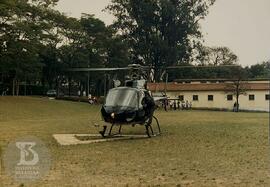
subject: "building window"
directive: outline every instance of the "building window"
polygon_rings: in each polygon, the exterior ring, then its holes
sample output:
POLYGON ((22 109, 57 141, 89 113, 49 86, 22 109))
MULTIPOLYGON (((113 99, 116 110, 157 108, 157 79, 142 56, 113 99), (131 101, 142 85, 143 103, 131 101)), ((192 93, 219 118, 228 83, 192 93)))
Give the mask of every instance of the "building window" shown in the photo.
POLYGON ((270 95, 268 94, 266 95, 265 96, 265 100, 269 101, 270 99, 270 95))
POLYGON ((249 99, 250 101, 254 101, 255 99, 255 95, 249 95, 249 99))
POLYGON ((179 97, 178 97, 180 101, 184 101, 184 95, 179 95, 179 97))
POLYGON ((227 101, 232 101, 233 99, 233 95, 227 95, 227 101))
POLYGON ((214 96, 212 95, 208 95, 208 101, 213 101, 214 100, 214 96))
POLYGON ((193 101, 198 101, 199 100, 199 96, 197 95, 193 95, 193 101))

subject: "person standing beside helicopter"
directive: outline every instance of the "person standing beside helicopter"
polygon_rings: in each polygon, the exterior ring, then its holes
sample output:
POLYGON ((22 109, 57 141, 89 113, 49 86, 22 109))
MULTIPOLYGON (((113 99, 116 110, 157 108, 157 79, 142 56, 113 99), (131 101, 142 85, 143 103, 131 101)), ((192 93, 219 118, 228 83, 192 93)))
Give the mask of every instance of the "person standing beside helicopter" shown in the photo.
POLYGON ((148 122, 147 122, 149 126, 152 122, 152 120, 155 109, 155 104, 154 99, 153 99, 148 91, 146 91, 144 92, 145 96, 142 102, 144 110, 146 115, 144 115, 148 118, 149 118, 148 122))

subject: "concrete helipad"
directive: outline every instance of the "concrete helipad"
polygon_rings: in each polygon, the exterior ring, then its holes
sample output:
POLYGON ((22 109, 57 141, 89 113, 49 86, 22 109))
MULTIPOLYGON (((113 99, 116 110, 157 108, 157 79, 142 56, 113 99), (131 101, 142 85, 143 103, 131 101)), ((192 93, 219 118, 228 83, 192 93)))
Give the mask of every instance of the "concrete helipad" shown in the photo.
POLYGON ((117 135, 112 137, 104 138, 99 134, 54 134, 53 136, 60 145, 66 146, 73 145, 88 144, 105 142, 109 142, 113 141, 124 140, 137 139, 148 138, 148 136, 146 135, 117 135), (81 140, 78 138, 84 138, 84 137, 88 138, 91 140, 81 140), (93 139, 92 141, 91 139, 92 137, 93 139))

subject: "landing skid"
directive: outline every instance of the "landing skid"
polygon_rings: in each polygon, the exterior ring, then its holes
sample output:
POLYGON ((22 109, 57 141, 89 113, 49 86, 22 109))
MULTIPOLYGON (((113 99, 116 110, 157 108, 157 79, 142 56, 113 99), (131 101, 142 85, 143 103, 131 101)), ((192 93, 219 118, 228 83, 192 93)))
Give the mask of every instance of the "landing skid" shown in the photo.
MULTIPOLYGON (((143 124, 144 124, 146 130, 146 134, 149 138, 154 137, 161 135, 161 130, 160 125, 158 120, 154 115, 153 117, 150 121, 150 119, 146 120, 143 124), (155 121, 157 128, 157 133, 154 132, 152 124, 153 119, 155 121)), ((103 130, 99 132, 102 137, 105 138, 110 138, 117 137, 121 136, 122 126, 122 125, 119 126, 118 133, 116 134, 112 134, 112 129, 113 131, 114 126, 116 126, 116 124, 111 124, 111 126, 109 130, 109 132, 107 135, 106 132, 108 127, 107 126, 103 126, 103 130)), ((133 126, 135 126, 134 124, 133 126)))

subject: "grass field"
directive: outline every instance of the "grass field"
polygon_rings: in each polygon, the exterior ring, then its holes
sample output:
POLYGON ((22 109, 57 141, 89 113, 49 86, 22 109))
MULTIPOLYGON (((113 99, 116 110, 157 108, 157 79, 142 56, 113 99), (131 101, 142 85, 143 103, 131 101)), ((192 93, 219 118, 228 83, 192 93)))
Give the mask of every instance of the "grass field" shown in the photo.
MULTIPOLYGON (((51 135, 62 133, 96 133, 97 128, 93 127, 93 121, 99 120, 99 107, 86 104, 51 100, 44 98, 22 98, 0 97, 0 146, 2 153, 9 142, 26 135, 35 136, 45 142, 51 153, 53 161, 50 173, 42 180, 34 184, 25 184, 25 186, 137 186, 209 186, 270 186, 268 134, 268 113, 239 113, 223 112, 189 111, 168 112, 160 111, 156 112, 156 116, 160 119, 163 135, 157 138, 111 142, 97 144, 70 146, 64 147, 57 144, 51 135)), ((3 166, 0 171, 0 186, 21 186, 5 175, 3 166)), ((145 132, 142 127, 133 128, 129 127, 126 131, 145 132)))

